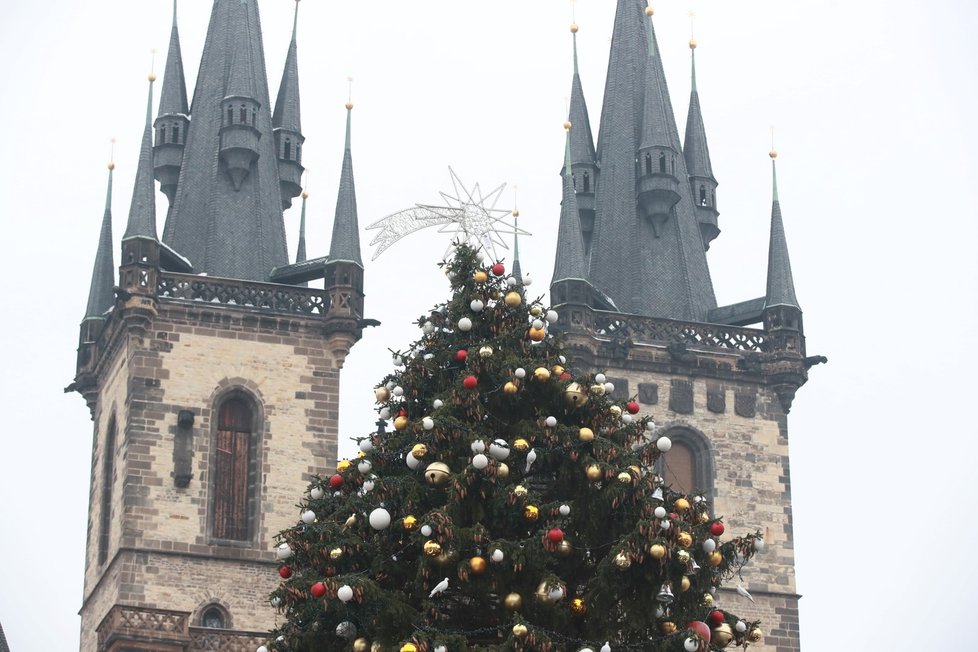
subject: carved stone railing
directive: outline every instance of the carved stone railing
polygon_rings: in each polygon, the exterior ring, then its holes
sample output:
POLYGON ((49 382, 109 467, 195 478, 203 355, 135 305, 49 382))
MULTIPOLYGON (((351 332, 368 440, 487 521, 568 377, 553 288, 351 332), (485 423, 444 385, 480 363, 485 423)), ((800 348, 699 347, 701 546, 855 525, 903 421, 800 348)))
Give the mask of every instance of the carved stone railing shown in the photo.
POLYGON ((161 640, 178 642, 187 640, 189 632, 189 614, 184 612, 121 606, 117 605, 111 609, 97 628, 98 649, 103 650, 113 639, 136 640, 161 640))
POLYGON ((688 346, 752 352, 763 352, 769 348, 769 335, 763 330, 714 324, 706 324, 598 311, 593 311, 593 334, 617 340, 629 340, 634 344, 646 343, 684 344, 688 346))
POLYGON ((260 646, 267 643, 269 637, 267 633, 244 632, 198 627, 190 627, 190 634, 191 640, 189 650, 193 652, 203 651, 240 652, 253 652, 260 646))
POLYGON ((328 311, 329 301, 325 291, 316 289, 267 283, 165 272, 161 272, 157 285, 157 296, 161 299, 233 306, 280 313, 322 316, 328 311))

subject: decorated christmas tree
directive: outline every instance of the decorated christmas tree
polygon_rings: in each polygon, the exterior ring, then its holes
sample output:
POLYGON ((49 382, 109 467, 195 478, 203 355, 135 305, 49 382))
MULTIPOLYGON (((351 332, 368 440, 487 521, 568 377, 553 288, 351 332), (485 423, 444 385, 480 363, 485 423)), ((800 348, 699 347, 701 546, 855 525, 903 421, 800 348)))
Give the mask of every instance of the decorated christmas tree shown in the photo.
POLYGON ((616 401, 603 375, 578 373, 565 358, 556 333, 557 313, 527 298, 527 289, 499 263, 487 264, 483 252, 459 244, 444 266, 452 287, 452 298, 418 320, 422 335, 408 351, 395 353, 395 370, 375 388, 381 429, 358 440, 359 457, 339 462, 335 476, 316 479, 299 508, 298 524, 280 535, 281 585, 270 598, 286 619, 261 652, 326 650, 460 652, 465 650, 614 651, 701 651, 747 645, 762 637, 757 625, 717 608, 713 599, 721 582, 735 575, 763 544, 757 534, 724 539, 724 525, 703 496, 673 492, 656 473, 657 461, 672 445, 634 401, 616 401))

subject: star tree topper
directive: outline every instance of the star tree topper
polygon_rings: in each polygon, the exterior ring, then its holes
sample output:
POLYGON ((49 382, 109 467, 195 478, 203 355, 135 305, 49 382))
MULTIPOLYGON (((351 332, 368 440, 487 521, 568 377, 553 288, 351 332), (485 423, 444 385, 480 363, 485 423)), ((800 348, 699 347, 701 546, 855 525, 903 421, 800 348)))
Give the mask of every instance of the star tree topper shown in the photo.
POLYGON ((507 184, 502 184, 484 196, 479 183, 468 189, 453 169, 449 167, 454 193, 439 192, 446 205, 441 206, 418 204, 411 208, 396 212, 369 225, 367 229, 380 229, 369 244, 377 246, 372 261, 395 243, 410 234, 425 228, 437 226, 439 233, 454 233, 453 242, 461 240, 477 247, 483 247, 497 259, 496 246, 508 249, 503 235, 532 235, 517 226, 516 219, 509 210, 495 208, 507 184), (512 218, 512 223, 507 222, 506 218, 512 218))

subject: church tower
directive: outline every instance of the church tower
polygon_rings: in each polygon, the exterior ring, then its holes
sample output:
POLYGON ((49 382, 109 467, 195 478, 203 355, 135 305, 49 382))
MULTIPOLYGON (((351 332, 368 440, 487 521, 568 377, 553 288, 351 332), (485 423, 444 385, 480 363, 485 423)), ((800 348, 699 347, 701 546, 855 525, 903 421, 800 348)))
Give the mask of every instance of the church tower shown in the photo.
POLYGON ((158 114, 152 119, 154 76, 117 277, 111 223, 112 165, 86 312, 81 323, 76 376, 68 390, 78 392, 88 404, 94 424, 92 469, 80 647, 83 652, 226 650, 255 650, 271 625, 266 598, 278 580, 273 536, 296 521, 295 499, 313 475, 328 473, 336 461, 339 376, 344 360, 363 333, 363 280, 351 148, 351 105, 347 106, 346 143, 329 255, 308 259, 305 250, 305 195, 298 261, 288 261, 283 211, 301 191, 302 153, 296 29, 291 40, 276 106, 270 105, 257 0, 214 0, 192 103, 188 105, 174 2, 174 19, 158 114), (169 203, 162 241, 157 234, 155 177, 169 203))
MULTIPOLYGON (((801 309, 795 294, 775 173, 769 248, 767 289, 763 296, 717 308, 705 252, 719 234, 716 190, 693 59, 692 88, 684 143, 680 142, 650 9, 644 0, 618 0, 598 141, 595 149, 577 70, 576 24, 573 77, 555 270, 551 285, 551 303, 557 307, 564 336, 579 366, 604 374, 616 397, 635 397, 673 444, 657 472, 673 487, 708 499, 731 533, 762 531, 766 549, 744 571, 744 583, 754 602, 725 587, 710 599, 744 617, 761 620, 766 636, 756 649, 771 652, 789 652, 799 650, 798 597, 795 586, 787 416, 797 390, 807 381, 808 369, 826 358, 806 356, 801 309), (583 185, 579 170, 588 172, 589 183, 583 185)), ((695 58, 696 41, 689 41, 695 58)))

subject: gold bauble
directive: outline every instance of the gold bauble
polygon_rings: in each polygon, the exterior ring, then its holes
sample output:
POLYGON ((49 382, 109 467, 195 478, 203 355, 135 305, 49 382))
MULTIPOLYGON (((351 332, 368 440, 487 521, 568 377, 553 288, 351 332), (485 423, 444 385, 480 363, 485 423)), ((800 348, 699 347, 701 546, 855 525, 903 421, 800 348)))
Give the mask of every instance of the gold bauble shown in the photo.
POLYGON ((593 464, 587 467, 586 471, 586 475, 589 480, 593 482, 600 481, 603 477, 603 473, 600 466, 593 464))
POLYGON ((527 505, 524 509, 524 517, 527 521, 532 522, 536 522, 539 518, 539 509, 535 506, 531 505, 527 505))
POLYGON ((588 442, 593 441, 594 437, 594 433, 591 429, 586 427, 582 427, 579 431, 579 440, 583 442, 588 442))
POLYGON ((632 563, 631 558, 627 554, 623 552, 619 552, 614 559, 614 563, 619 569, 624 570, 629 568, 632 563))
POLYGON ((479 270, 473 274, 473 280, 477 283, 484 283, 488 280, 488 276, 485 271, 479 270))
POLYGON ((415 644, 411 643, 406 643, 400 646, 400 652, 418 652, 418 648, 415 644))
POLYGON ((554 375, 560 376, 565 372, 565 368, 561 365, 557 364, 552 367, 552 371, 554 375))
POLYGON ((469 565, 470 569, 474 575, 482 575, 486 571, 487 565, 486 561, 483 557, 478 556, 472 557, 469 561, 469 565))
POLYGON ((510 381, 505 384, 503 388, 504 393, 510 395, 515 394, 518 390, 518 386, 514 382, 510 381))
POLYGON ((416 517, 410 515, 403 518, 402 521, 402 525, 405 531, 411 532, 415 531, 418 527, 418 523, 416 517))
POLYGON ((423 549, 426 555, 432 557, 436 557, 441 554, 442 550, 441 546, 438 542, 431 540, 424 543, 423 549))
POLYGON ((353 646, 353 652, 369 652, 370 648, 370 645, 367 639, 363 638, 359 638, 354 641, 353 646))
POLYGON ((375 642, 371 645, 370 650, 372 652, 384 652, 384 649, 379 642, 375 642))
POLYGON ((628 468, 631 472, 636 478, 641 477, 642 473, 641 468, 637 465, 632 464, 628 468))
POLYGON ((674 507, 675 511, 681 513, 687 511, 690 507, 690 503, 684 498, 678 498, 674 503, 674 507))
POLYGON ((518 438, 513 442, 512 447, 515 451, 524 452, 528 450, 530 446, 528 441, 522 438, 518 438))
POLYGON ((504 599, 504 606, 511 611, 517 611, 522 607, 523 601, 522 596, 518 593, 513 592, 506 595, 504 599))
POLYGON ((759 628, 753 628, 748 635, 748 640, 751 642, 756 643, 761 641, 763 637, 763 631, 759 628))
POLYGON ((683 564, 687 564, 690 559, 690 555, 688 551, 684 550, 680 550, 676 552, 676 558, 679 562, 683 564))
POLYGON ((512 291, 507 293, 504 299, 505 304, 509 307, 518 307, 522 302, 522 296, 518 292, 512 291))
POLYGON ((611 405, 613 406, 610 406, 609 410, 612 415, 616 417, 620 417, 622 413, 622 409, 620 406, 616 405, 611 405))
POLYGON ((565 402, 572 410, 580 407, 587 403, 588 399, 588 395, 580 384, 575 382, 569 384, 564 393, 564 398, 565 402))
POLYGON ((483 358, 488 358, 492 356, 494 352, 493 348, 489 346, 484 346, 479 349, 479 356, 483 358))
POLYGON ((712 607, 715 603, 715 599, 709 592, 703 595, 701 603, 704 607, 712 607))
POLYGON ((574 598, 570 604, 570 609, 573 614, 580 616, 585 614, 587 610, 587 606, 585 602, 582 598, 574 598))
POLYGON ((663 621, 660 625, 660 629, 662 633, 667 635, 675 633, 677 631, 677 627, 674 622, 668 621, 663 621))
POLYGON ((546 330, 542 328, 533 328, 531 327, 528 331, 528 337, 533 341, 542 341, 546 336, 546 330))
POLYGON ((337 463, 337 472, 341 473, 348 470, 353 464, 348 460, 344 459, 337 463))
POLYGON ((606 389, 604 385, 600 384, 595 384, 590 387, 590 393, 598 396, 602 396, 606 393, 606 389))
POLYGON ((564 557, 569 557, 573 552, 573 546, 568 540, 564 539, 558 544, 556 552, 559 556, 564 557))
POLYGON ((626 471, 618 473, 617 478, 620 484, 631 484, 633 478, 631 474, 626 471))
POLYGON ((377 402, 384 402, 388 400, 390 396, 390 391, 386 387, 382 386, 375 389, 375 397, 377 402))
POLYGON ((522 624, 515 624, 512 629, 513 635, 517 638, 522 638, 526 636, 528 632, 528 628, 522 624))
POLYGON ((542 306, 538 305, 533 305, 530 309, 530 315, 537 317, 543 314, 543 310, 542 306))
POLYGON ((399 431, 405 429, 409 425, 409 421, 408 417, 404 416, 398 416, 394 422, 395 429, 399 431))
POLYGON ((711 644, 717 647, 722 648, 726 647, 733 639, 733 633, 732 629, 728 624, 724 622, 712 629, 711 640, 711 644))
POLYGON ((496 475, 500 478, 506 478, 509 476, 510 470, 507 464, 503 463, 499 463, 497 468, 496 475))
POLYGON ((426 445, 420 443, 413 446, 411 450, 412 456, 419 460, 423 459, 428 453, 426 445))
POLYGON ((688 577, 684 576, 681 581, 680 586, 681 591, 684 592, 688 591, 690 589, 691 585, 690 579, 688 577))
POLYGON ((715 550, 708 555, 708 561, 711 566, 715 567, 720 566, 723 561, 723 556, 721 552, 715 550))
POLYGON ((700 524, 704 524, 710 520, 710 515, 706 512, 702 512, 697 516, 697 520, 700 524))
POLYGON ((534 380, 541 381, 546 381, 550 379, 551 375, 550 370, 545 367, 539 367, 533 371, 533 376, 534 380))
POLYGON ((520 497, 525 497, 528 492, 525 486, 521 485, 517 485, 514 489, 515 496, 520 497))
POLYGON ((659 560, 664 558, 667 551, 665 546, 661 544, 653 544, 649 549, 649 554, 655 559, 659 560))
POLYGON ((329 555, 331 559, 336 560, 343 558, 344 552, 342 548, 335 548, 330 551, 329 555))
POLYGON ((680 532, 677 536, 677 542, 681 547, 686 548, 690 547, 693 542, 693 538, 691 534, 687 532, 680 532))
POLYGON ((428 465, 425 471, 425 480, 430 486, 439 487, 443 486, 449 482, 450 478, 450 469, 447 464, 439 462, 435 462, 428 465))

